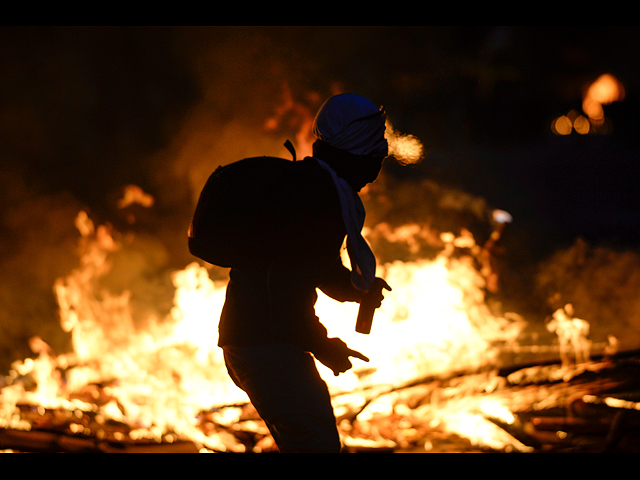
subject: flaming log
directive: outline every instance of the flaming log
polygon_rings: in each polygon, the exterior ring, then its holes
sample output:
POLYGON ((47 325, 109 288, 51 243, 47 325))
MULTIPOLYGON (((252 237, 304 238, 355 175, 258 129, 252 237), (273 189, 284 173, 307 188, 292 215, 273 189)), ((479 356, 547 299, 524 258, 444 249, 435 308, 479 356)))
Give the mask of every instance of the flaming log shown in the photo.
POLYGON ((83 437, 76 435, 58 432, 42 431, 25 431, 5 429, 0 429, 0 449, 24 452, 43 453, 197 453, 198 449, 196 445, 188 441, 152 443, 105 441, 90 437, 83 437))
POLYGON ((59 408, 55 409, 21 404, 17 406, 21 423, 30 425, 29 429, 0 428, 0 449, 29 452, 102 453, 196 453, 199 448, 190 440, 180 439, 177 435, 169 434, 154 438, 150 435, 141 439, 129 425, 112 420, 106 420, 92 412, 59 408))
MULTIPOLYGON (((639 451, 637 441, 640 434, 640 404, 625 399, 640 399, 637 393, 637 358, 617 358, 615 359, 568 367, 559 363, 529 367, 519 370, 437 378, 386 392, 381 396, 393 396, 394 405, 391 414, 358 418, 368 405, 381 399, 372 397, 359 411, 351 413, 348 426, 342 425, 352 438, 371 439, 371 431, 376 429, 380 433, 386 428, 386 438, 378 438, 381 450, 409 451, 510 451, 513 446, 505 448, 465 443, 470 435, 458 436, 458 447, 452 447, 451 440, 457 437, 450 425, 442 425, 437 422, 438 415, 430 415, 428 410, 468 409, 468 413, 476 413, 502 430, 521 445, 520 451, 597 452, 620 451, 639 451), (511 406, 513 416, 507 420, 489 407, 499 404, 511 406)), ((346 445, 356 452, 358 443, 351 441, 346 445)), ((479 430, 483 427, 478 423, 474 427, 479 430)))

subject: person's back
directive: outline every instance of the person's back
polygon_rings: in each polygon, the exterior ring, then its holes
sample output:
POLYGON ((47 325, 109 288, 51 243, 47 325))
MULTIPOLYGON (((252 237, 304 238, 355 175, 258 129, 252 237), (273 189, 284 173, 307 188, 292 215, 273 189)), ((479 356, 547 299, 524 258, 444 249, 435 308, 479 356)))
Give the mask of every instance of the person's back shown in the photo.
POLYGON ((340 338, 328 338, 326 329, 314 313, 318 288, 336 300, 360 302, 365 294, 381 303, 381 288, 391 289, 383 280, 375 277, 375 257, 361 234, 364 221, 364 208, 357 194, 363 186, 375 180, 387 154, 384 112, 362 96, 343 94, 331 98, 321 107, 314 124, 314 132, 318 139, 314 145, 314 153, 269 185, 262 201, 256 202, 254 227, 260 241, 232 268, 219 327, 219 344, 223 349, 227 369, 234 382, 247 393, 252 403, 269 428, 280 450, 290 452, 337 452, 341 447, 328 389, 316 368, 314 358, 338 375, 352 368, 350 357, 368 361, 364 354, 350 349, 340 338), (348 270, 342 263, 340 254, 345 239, 352 269, 348 270))
POLYGON ((277 178, 268 187, 256 210, 255 235, 259 236, 259 246, 250 256, 250 261, 231 270, 226 300, 219 325, 219 345, 252 345, 287 341, 313 352, 314 343, 326 338, 326 331, 315 315, 314 306, 317 299, 316 289, 325 286, 328 294, 340 300, 355 300, 359 297, 349 280, 349 272, 341 263, 340 252, 346 233, 342 219, 338 194, 328 173, 321 168, 312 157, 297 162, 298 167, 277 178))

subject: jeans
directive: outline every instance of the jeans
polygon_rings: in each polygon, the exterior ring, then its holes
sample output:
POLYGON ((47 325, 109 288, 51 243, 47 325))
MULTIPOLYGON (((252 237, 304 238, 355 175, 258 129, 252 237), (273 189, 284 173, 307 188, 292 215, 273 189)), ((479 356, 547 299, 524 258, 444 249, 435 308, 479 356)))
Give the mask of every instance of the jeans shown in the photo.
POLYGON ((233 346, 223 346, 225 362, 230 376, 236 385, 246 392, 253 405, 271 432, 280 452, 341 452, 341 443, 327 385, 318 373, 313 357, 294 345, 283 343, 243 347, 233 346))

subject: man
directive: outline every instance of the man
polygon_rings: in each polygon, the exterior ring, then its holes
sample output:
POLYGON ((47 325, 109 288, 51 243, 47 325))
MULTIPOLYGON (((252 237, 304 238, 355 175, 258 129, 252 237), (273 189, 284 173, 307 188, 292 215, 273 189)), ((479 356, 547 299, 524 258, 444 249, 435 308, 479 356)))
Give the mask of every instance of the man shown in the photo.
POLYGON ((339 338, 330 338, 314 311, 318 288, 337 301, 360 302, 367 291, 382 302, 381 288, 390 289, 384 280, 375 277, 375 258, 361 234, 365 211, 357 194, 363 186, 375 180, 388 153, 384 111, 365 98, 351 94, 342 94, 329 98, 318 112, 314 124, 315 141, 312 157, 304 158, 294 169, 273 181, 263 202, 256 206, 255 233, 260 236, 259 250, 247 252, 247 261, 232 268, 219 327, 219 344, 223 349, 228 372, 235 383, 246 392, 255 408, 269 428, 281 452, 340 452, 341 445, 327 387, 317 371, 313 357, 339 375, 352 367, 350 357, 368 361, 364 355, 351 349, 339 338), (350 272, 341 262, 340 253, 345 237, 352 267, 350 272))

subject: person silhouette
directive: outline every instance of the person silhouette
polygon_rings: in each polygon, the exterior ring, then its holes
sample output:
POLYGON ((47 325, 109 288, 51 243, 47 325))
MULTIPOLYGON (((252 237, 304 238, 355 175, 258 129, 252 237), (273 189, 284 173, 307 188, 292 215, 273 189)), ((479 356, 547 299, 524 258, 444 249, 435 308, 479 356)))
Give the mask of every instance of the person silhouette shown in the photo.
POLYGON ((384 280, 375 276, 376 258, 361 234, 365 212, 357 192, 377 178, 389 149, 385 136, 385 111, 366 98, 353 94, 341 94, 329 98, 318 111, 312 128, 316 138, 311 156, 296 162, 297 168, 291 169, 270 182, 268 192, 255 208, 255 235, 260 237, 259 248, 247 254, 247 261, 231 268, 224 305, 220 316, 218 345, 222 348, 227 370, 234 383, 245 392, 270 431, 280 452, 340 452, 341 444, 328 388, 317 369, 314 358, 338 375, 352 368, 351 358, 370 361, 365 355, 348 347, 340 338, 331 338, 315 313, 318 289, 338 302, 361 302, 366 292, 376 297, 378 307, 383 299, 382 289, 391 289, 384 280), (345 240, 352 269, 344 267, 340 254, 345 240))

